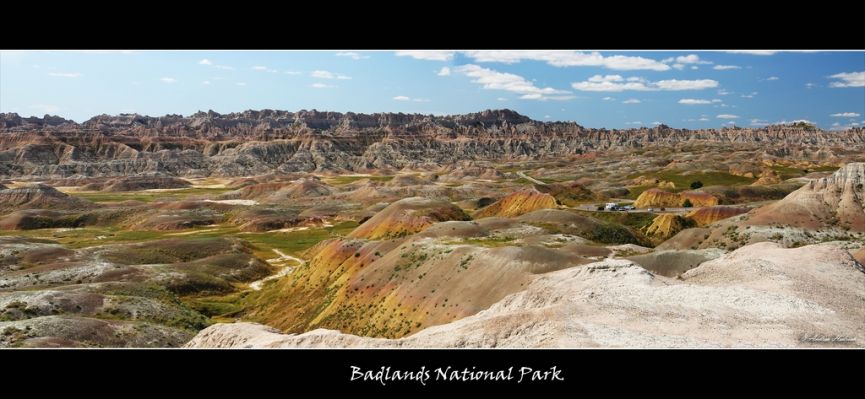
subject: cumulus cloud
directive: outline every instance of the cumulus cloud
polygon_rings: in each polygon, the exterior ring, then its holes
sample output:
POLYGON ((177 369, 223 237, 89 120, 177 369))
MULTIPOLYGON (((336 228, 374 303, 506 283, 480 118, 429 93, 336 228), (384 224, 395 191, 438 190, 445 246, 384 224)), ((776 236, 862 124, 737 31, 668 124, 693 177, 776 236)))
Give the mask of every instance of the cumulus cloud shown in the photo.
POLYGON ((674 79, 651 82, 639 77, 633 77, 626 79, 619 75, 595 75, 583 82, 576 82, 572 83, 572 87, 577 90, 584 91, 612 92, 631 91, 671 91, 698 90, 717 87, 719 82, 710 79, 694 80, 678 80, 674 79))
POLYGON ((278 72, 276 69, 272 69, 265 66, 253 66, 252 68, 253 70, 267 72, 274 73, 278 72))
POLYGON ((693 54, 688 54, 690 55, 680 56, 667 58, 661 61, 665 63, 686 64, 712 64, 712 62, 700 59, 699 55, 693 54))
POLYGON ((369 55, 365 55, 357 52, 352 51, 349 51, 345 52, 337 52, 335 55, 337 56, 350 58, 354 60, 369 59, 370 57, 369 55))
POLYGON ((722 114, 715 116, 720 119, 737 119, 738 117, 737 115, 727 114, 722 114))
POLYGON ((712 102, 713 101, 702 99, 693 99, 687 98, 685 99, 681 99, 677 102, 680 104, 689 105, 698 105, 711 104, 712 102))
POLYGON ((352 78, 348 76, 324 70, 315 70, 310 74, 313 78, 326 79, 332 79, 347 80, 352 78))
POLYGON ((401 95, 393 97, 393 100, 398 101, 403 101, 422 102, 428 102, 431 100, 420 98, 412 98, 407 96, 401 95))
POLYGON ((454 68, 454 72, 460 73, 474 79, 472 82, 479 84, 485 89, 510 91, 521 95, 520 99, 545 100, 566 100, 574 98, 568 91, 560 90, 549 87, 539 88, 523 77, 515 74, 501 72, 471 64, 459 66, 454 68))
POLYGON ((741 67, 740 66, 732 65, 716 65, 712 68, 715 70, 732 70, 741 69, 741 67))
POLYGON ((198 64, 203 65, 212 65, 212 61, 211 61, 207 59, 203 59, 199 61, 198 64))
POLYGON ((839 73, 831 76, 828 78, 838 79, 838 81, 830 82, 830 87, 835 88, 860 87, 865 87, 865 71, 860 72, 839 73))
POLYGON ((401 96, 397 96, 393 97, 393 100, 400 101, 409 101, 410 99, 410 97, 399 95, 401 96))
POLYGON ((830 116, 834 117, 851 118, 859 117, 860 115, 859 113, 849 112, 845 112, 843 113, 839 113, 831 114, 830 116))
POLYGON ((615 98, 607 96, 608 97, 603 97, 602 100, 607 101, 614 101, 615 99, 615 98))
POLYGON ((174 78, 170 77, 163 77, 159 79, 164 83, 169 83, 169 84, 177 82, 178 81, 174 78))
MULTIPOLYGON (((574 67, 578 66, 601 67, 616 70, 645 70, 664 71, 669 70, 670 66, 653 59, 643 57, 618 55, 605 56, 598 52, 592 52, 557 50, 468 50, 459 52, 477 63, 486 63, 493 62, 513 64, 523 61, 540 61, 556 67, 574 67)), ((451 61, 454 57, 457 51, 442 51, 413 50, 409 51, 396 51, 397 56, 408 56, 418 59, 440 61, 451 61)))
POLYGON ((757 92, 752 92, 749 94, 745 94, 741 95, 742 98, 746 98, 750 99, 754 97, 759 93, 757 92))
POLYGON ((768 81, 774 81, 779 80, 779 77, 775 76, 771 76, 766 79, 768 81))
POLYGON ((450 76, 451 74, 451 69, 448 67, 442 67, 437 73, 438 76, 450 76))
POLYGON ((763 120, 759 119, 751 119, 750 124, 750 125, 755 126, 765 126, 769 125, 768 121, 763 120))
POLYGON ((449 61, 453 59, 455 52, 453 51, 429 50, 405 50, 401 51, 397 51, 396 54, 398 56, 406 56, 421 60, 442 61, 449 61))
POLYGON ((669 66, 656 60, 642 57, 617 55, 605 56, 598 52, 590 52, 555 50, 480 50, 478 51, 465 51, 461 53, 477 62, 487 62, 516 63, 524 60, 545 62, 551 66, 562 67, 572 67, 577 66, 600 67, 616 70, 646 70, 663 71, 670 70, 669 66))
POLYGON ((623 100, 623 104, 638 104, 642 102, 638 99, 635 99, 631 98, 633 99, 628 99, 624 101, 623 100))

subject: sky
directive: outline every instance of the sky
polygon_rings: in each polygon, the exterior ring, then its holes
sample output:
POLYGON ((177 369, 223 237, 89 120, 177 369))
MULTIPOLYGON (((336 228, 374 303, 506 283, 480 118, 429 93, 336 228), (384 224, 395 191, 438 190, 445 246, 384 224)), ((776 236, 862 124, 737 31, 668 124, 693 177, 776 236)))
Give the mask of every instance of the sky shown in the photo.
POLYGON ((0 112, 30 116, 57 115, 80 122, 100 114, 135 113, 154 116, 212 110, 224 114, 252 109, 309 110, 367 113, 394 112, 446 115, 507 108, 541 121, 571 121, 593 128, 628 128, 661 124, 684 128, 753 127, 804 120, 830 131, 865 125, 865 52, 705 51, 546 51, 532 50, 438 51, 344 51, 0 51, 0 112))

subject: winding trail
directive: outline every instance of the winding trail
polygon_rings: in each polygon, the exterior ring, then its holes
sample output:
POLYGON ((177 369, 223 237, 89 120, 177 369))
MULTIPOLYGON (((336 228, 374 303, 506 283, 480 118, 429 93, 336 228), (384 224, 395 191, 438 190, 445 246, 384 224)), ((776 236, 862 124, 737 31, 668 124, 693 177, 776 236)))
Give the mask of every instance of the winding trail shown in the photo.
POLYGON ((516 174, 521 177, 533 183, 540 185, 545 185, 547 184, 543 182, 527 175, 522 171, 517 171, 516 174))
POLYGON ((295 267, 301 265, 305 262, 301 259, 284 253, 278 249, 271 249, 280 257, 266 260, 270 265, 277 266, 284 266, 276 273, 259 280, 250 283, 249 287, 253 290, 257 291, 261 290, 265 282, 281 278, 292 272, 294 268, 283 264, 287 261, 292 261, 296 263, 295 267))

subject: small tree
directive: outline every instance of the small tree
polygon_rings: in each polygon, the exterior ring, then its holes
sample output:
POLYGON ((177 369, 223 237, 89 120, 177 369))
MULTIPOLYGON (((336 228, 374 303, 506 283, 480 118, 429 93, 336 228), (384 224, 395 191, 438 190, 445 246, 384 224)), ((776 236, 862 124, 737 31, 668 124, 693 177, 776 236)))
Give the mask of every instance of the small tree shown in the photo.
POLYGON ((692 189, 698 189, 702 187, 703 185, 703 183, 702 182, 698 180, 698 181, 691 182, 690 187, 692 189))
POLYGON ((683 202, 683 207, 688 208, 694 207, 693 206, 692 202, 688 199, 685 199, 684 204, 683 202))

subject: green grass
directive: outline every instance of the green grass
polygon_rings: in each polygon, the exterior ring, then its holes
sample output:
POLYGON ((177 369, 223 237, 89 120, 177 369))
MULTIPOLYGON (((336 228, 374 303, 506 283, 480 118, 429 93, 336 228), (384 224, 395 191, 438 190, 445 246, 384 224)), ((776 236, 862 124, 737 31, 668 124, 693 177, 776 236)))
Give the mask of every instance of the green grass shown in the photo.
POLYGON ((69 192, 68 194, 75 197, 86 199, 93 202, 116 202, 133 200, 137 201, 148 202, 164 199, 181 199, 194 196, 213 195, 218 195, 231 190, 227 188, 188 188, 171 191, 155 192, 142 191, 126 192, 69 192))
MULTIPOLYGON (((729 173, 716 171, 708 172, 700 172, 686 175, 673 171, 661 171, 656 173, 648 174, 645 176, 665 181, 673 182, 677 188, 663 190, 675 192, 690 190, 690 184, 695 181, 701 181, 704 187, 709 186, 726 186, 749 185, 757 179, 734 175, 729 173)), ((628 189, 632 191, 628 196, 629 199, 635 199, 645 190, 654 186, 639 186, 628 189)), ((635 178, 644 175, 639 173, 629 176, 629 178, 635 178)))
POLYGON ((638 230, 651 224, 656 215, 646 212, 601 212, 576 210, 579 214, 608 222, 616 223, 638 230))
POLYGON ((656 187, 654 186, 644 185, 646 186, 640 186, 630 187, 628 188, 629 192, 625 197, 625 198, 634 200, 638 199, 636 198, 645 191, 651 188, 656 187))
POLYGON ((323 179, 325 183, 333 185, 342 185, 352 183, 356 181, 364 179, 368 179, 371 181, 382 181, 384 182, 392 180, 394 176, 356 176, 346 175, 344 176, 338 176, 325 178, 323 179))
POLYGON ((796 168, 779 165, 774 165, 770 168, 774 170, 780 175, 782 180, 804 176, 808 173, 815 172, 833 172, 839 169, 838 167, 832 166, 821 166, 813 168, 796 168), (804 171, 807 170, 808 172, 804 171))

